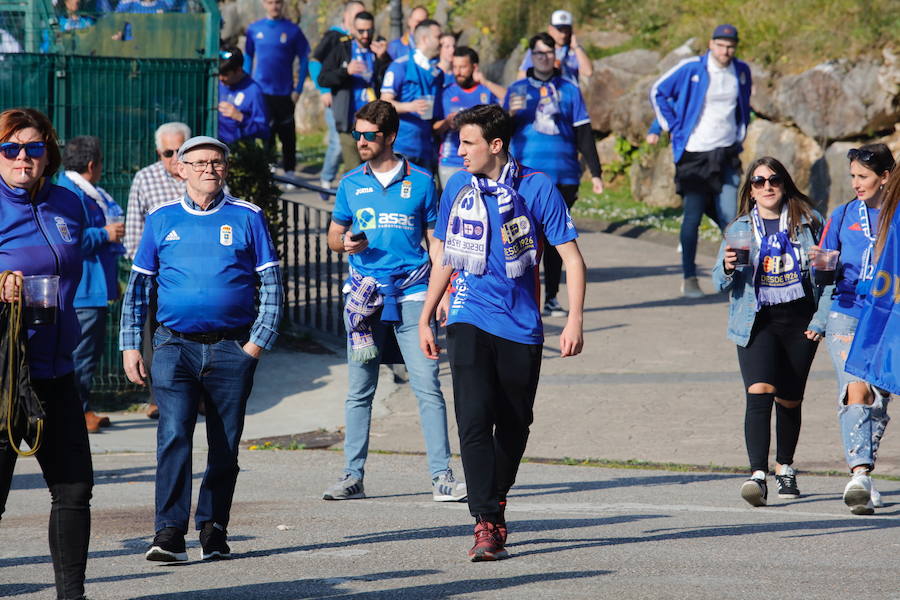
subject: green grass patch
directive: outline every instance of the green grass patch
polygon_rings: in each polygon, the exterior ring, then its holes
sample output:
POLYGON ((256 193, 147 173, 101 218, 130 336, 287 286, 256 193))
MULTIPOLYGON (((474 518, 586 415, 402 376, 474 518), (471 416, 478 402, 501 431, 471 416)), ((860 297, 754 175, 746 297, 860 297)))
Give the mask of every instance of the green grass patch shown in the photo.
MULTIPOLYGON (((606 182, 603 194, 595 194, 592 190, 590 182, 582 182, 579 189, 579 198, 572 210, 572 217, 596 220, 621 227, 644 227, 675 234, 680 231, 682 220, 682 212, 680 208, 666 208, 649 206, 633 199, 627 178, 619 177, 610 182, 606 182)), ((718 227, 705 215, 700 226, 700 239, 715 241, 722 239, 718 227)))

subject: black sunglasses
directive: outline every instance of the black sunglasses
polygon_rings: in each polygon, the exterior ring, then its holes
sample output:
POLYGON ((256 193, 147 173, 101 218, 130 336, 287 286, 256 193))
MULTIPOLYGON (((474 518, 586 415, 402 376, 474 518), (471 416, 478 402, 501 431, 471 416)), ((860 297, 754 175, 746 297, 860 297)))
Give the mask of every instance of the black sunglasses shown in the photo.
POLYGON ((360 132, 355 130, 351 132, 351 134, 354 140, 358 141, 362 138, 369 142, 373 142, 376 140, 378 133, 384 133, 380 131, 368 132, 360 132))
POLYGON ((41 158, 46 152, 46 142, 30 142, 23 144, 9 142, 0 143, 0 153, 6 158, 10 160, 16 159, 24 147, 27 156, 31 158, 41 158))
POLYGON ((171 158, 176 152, 176 150, 171 149, 167 149, 161 152, 161 153, 163 157, 167 158, 171 158))
POLYGON ((767 178, 760 176, 751 176, 750 183, 754 189, 760 189, 764 187, 766 180, 773 187, 777 187, 782 185, 783 181, 782 177, 776 173, 767 178))
POLYGON ((863 162, 871 162, 875 157, 875 153, 871 151, 867 150, 858 149, 854 148, 849 150, 847 154, 847 158, 851 161, 857 160, 863 162))

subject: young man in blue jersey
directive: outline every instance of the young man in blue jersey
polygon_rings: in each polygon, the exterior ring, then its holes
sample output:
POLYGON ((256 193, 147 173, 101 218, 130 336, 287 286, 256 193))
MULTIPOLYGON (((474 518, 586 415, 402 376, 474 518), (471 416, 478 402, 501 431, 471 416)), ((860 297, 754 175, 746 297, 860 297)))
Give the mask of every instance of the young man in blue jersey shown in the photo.
POLYGON ((125 373, 134 384, 146 385, 147 372, 140 353, 142 332, 152 285, 157 288, 159 326, 153 337, 152 389, 160 409, 157 444, 155 536, 145 559, 164 562, 186 561, 185 539, 190 515, 192 475, 192 440, 200 400, 206 402, 207 464, 195 513, 195 528, 200 531, 201 560, 231 557, 226 534, 238 471, 238 449, 257 362, 263 350, 271 348, 277 336, 283 297, 278 259, 261 208, 223 193, 229 148, 218 139, 200 136, 187 140, 178 150, 179 169, 186 182, 187 195, 159 206, 148 214, 144 233, 135 257, 123 304, 120 337, 125 373))
POLYGON ((505 94, 505 89, 479 77, 484 83, 476 83, 476 76, 481 75, 478 68, 479 60, 478 53, 469 47, 461 46, 455 49, 452 61, 452 71, 455 81, 445 88, 442 94, 442 111, 446 118, 436 122, 434 126, 435 132, 443 137, 439 152, 438 176, 442 187, 446 186, 449 179, 454 173, 463 168, 463 159, 458 155, 459 135, 453 124, 453 118, 461 110, 481 104, 497 104, 505 94))
POLYGON ((247 29, 243 70, 250 74, 262 89, 273 135, 270 143, 274 143, 275 135, 280 140, 282 147, 282 165, 286 174, 292 174, 296 166, 296 126, 294 118, 295 105, 301 95, 308 70, 309 44, 304 34, 298 26, 284 17, 284 0, 261 0, 267 17, 251 24, 247 29), (295 85, 293 65, 296 58, 299 66, 295 85))
POLYGON ((353 35, 349 38, 342 38, 325 60, 318 78, 319 84, 330 89, 333 101, 331 108, 336 128, 339 134, 345 171, 348 172, 360 164, 360 158, 356 146, 356 142, 351 135, 355 113, 366 104, 376 99, 378 94, 385 71, 391 62, 382 43, 379 54, 372 50, 372 42, 374 34, 374 17, 370 12, 362 11, 356 15, 353 24, 353 35))
MULTIPOLYGON (((525 165, 541 167, 558 188, 567 206, 571 208, 576 201, 582 169, 578 159, 580 153, 590 172, 593 192, 599 194, 603 192, 601 169, 590 121, 582 94, 577 86, 564 78, 554 62, 554 40, 548 33, 540 33, 531 38, 529 45, 534 66, 527 71, 527 76, 509 86, 504 106, 512 115, 514 130, 511 146, 512 154, 525 165)), ((545 292, 543 316, 562 317, 567 315, 557 298, 561 277, 562 261, 552 245, 546 249, 543 260, 545 292)))
POLYGON ((341 24, 333 26, 326 31, 313 51, 309 66, 310 77, 320 94, 320 99, 324 108, 327 138, 326 143, 327 147, 320 176, 320 185, 325 188, 330 188, 337 175, 342 156, 342 152, 339 135, 336 129, 332 108, 333 98, 330 89, 319 85, 318 80, 324 60, 334 51, 337 44, 350 38, 355 15, 365 10, 365 6, 360 0, 348 0, 344 5, 341 24))
POLYGON ((440 47, 441 26, 435 21, 426 18, 415 28, 414 35, 416 46, 414 51, 393 61, 385 74, 380 97, 393 105, 400 116, 400 127, 394 150, 412 162, 433 172, 436 160, 432 136, 433 123, 443 117, 440 115, 444 73, 436 65, 440 47))
POLYGON ((257 138, 266 141, 270 138, 269 120, 262 89, 243 69, 243 54, 235 47, 228 47, 220 51, 219 76, 218 130, 220 140, 229 145, 241 139, 250 139, 257 138))
POLYGON ((429 14, 428 9, 421 5, 416 5, 410 12, 407 21, 407 32, 399 38, 393 40, 388 44, 387 49, 389 55, 394 60, 409 54, 410 50, 416 47, 414 36, 414 31, 421 22, 429 18, 429 14))
POLYGON ((544 340, 538 297, 537 269, 542 236, 557 248, 567 267, 570 313, 559 340, 562 358, 579 354, 583 344, 583 308, 586 269, 576 241, 576 230, 563 199, 550 178, 518 162, 508 150, 512 128, 509 117, 498 105, 478 106, 460 112, 456 117, 460 138, 460 150, 466 169, 454 175, 443 192, 434 233, 441 262, 435 262, 419 322, 420 346, 426 357, 436 361, 440 353, 430 323, 449 283, 451 294, 446 333, 462 459, 467 478, 469 511, 476 520, 474 545, 467 554, 473 562, 506 558, 506 496, 513 484, 527 442, 538 381, 544 340))
MULTIPOLYGON (((592 76, 593 68, 589 57, 584 50, 578 43, 573 30, 573 18, 571 12, 564 10, 557 10, 552 13, 547 32, 553 39, 555 43, 555 66, 560 70, 562 77, 579 86, 580 75, 587 79, 592 76)), ((529 49, 524 56, 517 75, 519 79, 525 78, 528 69, 534 66, 531 50, 529 49)))
POLYGON ((722 231, 734 219, 737 212, 737 196, 741 167, 739 158, 750 117, 751 72, 748 65, 734 57, 738 43, 738 31, 733 25, 724 24, 715 28, 709 43, 709 51, 702 56, 683 60, 656 81, 650 91, 650 100, 656 113, 656 121, 647 138, 648 143, 656 144, 660 130, 669 131, 676 170, 676 192, 683 197, 683 218, 680 235, 683 274, 681 291, 684 297, 695 298, 704 296, 697 279, 695 259, 699 228, 704 212, 710 212, 722 231))
POLYGON ((341 478, 324 492, 324 500, 342 500, 364 498, 364 467, 367 456, 372 406, 387 336, 394 335, 409 373, 410 384, 417 398, 434 501, 458 501, 466 497, 466 484, 455 480, 449 465, 450 455, 445 403, 439 387, 437 363, 425 359, 419 350, 418 324, 436 246, 433 234, 436 211, 435 189, 432 175, 394 153, 393 146, 399 125, 397 113, 391 104, 377 100, 366 105, 357 113, 353 132, 364 164, 349 172, 340 182, 328 235, 328 246, 336 252, 349 253, 350 276, 345 285, 345 323, 348 334, 348 393, 345 404, 346 422, 344 447, 345 469, 341 478))

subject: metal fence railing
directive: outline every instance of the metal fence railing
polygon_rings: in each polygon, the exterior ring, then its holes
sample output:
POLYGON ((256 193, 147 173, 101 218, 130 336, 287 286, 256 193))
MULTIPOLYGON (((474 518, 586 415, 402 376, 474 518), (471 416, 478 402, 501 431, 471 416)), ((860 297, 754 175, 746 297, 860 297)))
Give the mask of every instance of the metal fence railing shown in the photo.
MULTIPOLYGON (((289 327, 308 328, 339 336, 344 333, 341 290, 346 271, 343 255, 332 251, 327 244, 327 233, 333 211, 306 203, 300 200, 280 198, 281 225, 279 254, 282 261, 285 296, 284 319, 289 327)), ((275 175, 274 180, 318 193, 324 199, 336 194, 333 190, 326 189, 292 176, 275 175)))

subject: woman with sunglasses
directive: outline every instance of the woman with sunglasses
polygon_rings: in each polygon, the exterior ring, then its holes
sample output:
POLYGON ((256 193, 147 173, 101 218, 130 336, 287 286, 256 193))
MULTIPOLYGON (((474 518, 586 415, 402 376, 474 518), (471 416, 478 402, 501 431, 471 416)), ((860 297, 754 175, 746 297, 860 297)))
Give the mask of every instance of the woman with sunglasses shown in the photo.
POLYGON ((872 514, 875 508, 882 506, 880 495, 874 487, 869 474, 874 468, 878 448, 889 419, 887 410, 890 394, 845 371, 845 365, 875 266, 875 245, 879 228, 879 215, 883 200, 883 190, 895 165, 894 158, 885 144, 870 144, 848 151, 850 178, 856 198, 836 208, 826 224, 821 243, 822 249, 840 251, 839 263, 834 284, 826 287, 820 300, 820 306, 828 310, 826 342, 837 375, 838 385, 838 414, 845 456, 852 478, 846 485, 842 498, 854 514, 872 514))
POLYGON ((799 191, 784 166, 773 157, 761 157, 750 166, 740 192, 738 217, 725 229, 726 240, 735 232, 750 232, 748 264, 740 265, 737 250, 723 240, 713 272, 713 280, 719 291, 730 291, 728 337, 737 344, 737 354, 746 393, 745 438, 752 475, 741 487, 741 496, 754 507, 767 504, 767 483, 771 414, 774 403, 776 415, 776 481, 779 498, 794 499, 800 495, 795 472, 792 466, 801 426, 801 404, 810 367, 825 328, 824 311, 816 311, 818 294, 810 279, 808 254, 817 242, 822 221, 808 197, 799 191))
MULTIPOLYGON (((46 414, 42 439, 36 456, 51 495, 49 541, 58 598, 72 599, 83 598, 85 573, 90 531, 90 501, 93 483, 92 463, 85 421, 77 392, 72 354, 81 335, 73 301, 82 272, 81 237, 84 221, 82 205, 72 192, 50 183, 49 179, 60 167, 61 158, 55 132, 47 117, 35 109, 17 108, 0 112, 0 271, 13 271, 16 276, 8 278, 0 294, 4 302, 16 301, 23 275, 59 275, 58 310, 55 322, 29 328, 27 335, 27 357, 32 387, 46 414)), ((0 436, 0 516, 5 507, 18 454, 5 431, 0 436)))

